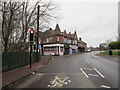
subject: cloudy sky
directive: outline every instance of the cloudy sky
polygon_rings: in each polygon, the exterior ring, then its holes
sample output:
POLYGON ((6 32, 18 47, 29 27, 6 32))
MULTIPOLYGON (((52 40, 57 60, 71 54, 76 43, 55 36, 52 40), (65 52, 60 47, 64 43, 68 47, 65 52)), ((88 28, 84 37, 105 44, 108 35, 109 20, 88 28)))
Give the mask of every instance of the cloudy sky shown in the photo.
POLYGON ((94 47, 99 46, 100 43, 103 43, 107 41, 107 40, 111 40, 112 41, 116 40, 118 29, 118 0, 53 0, 58 3, 59 3, 59 5, 60 11, 58 12, 61 17, 61 19, 55 21, 51 26, 54 29, 57 22, 58 22, 59 26, 60 26, 61 30, 66 30, 68 32, 72 32, 77 31, 77 33, 78 37, 82 37, 82 40, 86 42, 89 45, 87 46, 92 46, 94 47))

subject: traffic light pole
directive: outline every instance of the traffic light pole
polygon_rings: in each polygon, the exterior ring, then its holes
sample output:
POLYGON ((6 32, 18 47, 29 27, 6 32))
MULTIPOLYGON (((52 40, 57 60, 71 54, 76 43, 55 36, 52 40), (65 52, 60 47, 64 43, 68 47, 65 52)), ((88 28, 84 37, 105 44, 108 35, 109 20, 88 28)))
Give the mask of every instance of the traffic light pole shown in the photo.
POLYGON ((31 30, 29 32, 29 37, 30 49, 30 56, 29 54, 30 58, 30 62, 29 60, 30 68, 32 68, 32 48, 34 41, 34 32, 32 27, 31 30))
POLYGON ((30 68, 32 68, 32 43, 30 43, 30 68))

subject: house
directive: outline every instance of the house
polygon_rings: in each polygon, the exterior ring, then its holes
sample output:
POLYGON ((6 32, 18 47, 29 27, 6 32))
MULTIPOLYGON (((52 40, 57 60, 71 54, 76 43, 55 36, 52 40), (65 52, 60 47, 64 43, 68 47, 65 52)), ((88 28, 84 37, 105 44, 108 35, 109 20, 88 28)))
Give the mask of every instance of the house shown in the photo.
POLYGON ((59 26, 59 24, 57 24, 54 30, 51 28, 50 28, 44 32, 40 32, 39 37, 40 39, 41 37, 41 47, 43 47, 42 52, 43 53, 45 54, 43 55, 51 55, 49 54, 54 55, 60 55, 69 54, 73 54, 78 53, 78 39, 76 30, 74 33, 68 32, 70 33, 65 32, 67 31, 65 30, 62 32, 59 26))
POLYGON ((84 42, 84 40, 83 42, 81 38, 79 38, 78 43, 78 52, 82 52, 81 53, 85 51, 87 48, 87 43, 84 42))
POLYGON ((44 53, 44 55, 51 55, 49 54, 54 55, 63 55, 64 53, 64 42, 63 44, 64 40, 64 39, 61 31, 58 24, 57 24, 55 28, 55 30, 51 30, 53 29, 51 27, 50 29, 45 31, 43 35, 45 35, 40 38, 43 38, 41 44, 42 46, 43 44, 43 50, 42 50, 44 53))

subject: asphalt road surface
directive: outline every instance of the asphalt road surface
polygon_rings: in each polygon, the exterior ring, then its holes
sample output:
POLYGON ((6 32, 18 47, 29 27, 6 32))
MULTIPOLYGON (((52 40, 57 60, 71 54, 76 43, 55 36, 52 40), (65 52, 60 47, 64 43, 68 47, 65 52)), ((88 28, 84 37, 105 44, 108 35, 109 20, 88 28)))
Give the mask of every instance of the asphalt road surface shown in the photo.
POLYGON ((34 71, 32 75, 23 79, 13 85, 12 85, 8 88, 118 88, 118 57, 99 56, 94 55, 99 52, 94 52, 85 53, 79 54, 68 55, 60 56, 52 56, 53 60, 51 63, 44 68, 35 72, 34 71))

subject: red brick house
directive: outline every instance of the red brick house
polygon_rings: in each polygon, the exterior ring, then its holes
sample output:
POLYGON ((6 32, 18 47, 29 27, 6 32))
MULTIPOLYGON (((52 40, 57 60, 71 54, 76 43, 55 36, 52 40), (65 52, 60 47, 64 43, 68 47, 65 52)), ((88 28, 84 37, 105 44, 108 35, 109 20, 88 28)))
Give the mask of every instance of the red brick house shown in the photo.
POLYGON ((71 34, 71 32, 67 33, 65 29, 64 32, 62 32, 58 24, 57 24, 54 30, 53 31, 51 27, 50 29, 45 31, 46 32, 41 32, 40 31, 39 36, 41 39, 41 46, 43 49, 42 48, 42 53, 46 54, 44 55, 50 55, 48 54, 54 55, 58 55, 69 54, 73 54, 78 52, 78 39, 76 31, 75 32, 71 34))
POLYGON ((84 53, 87 48, 87 43, 84 42, 84 40, 83 42, 81 38, 79 38, 78 43, 78 52, 81 52, 82 53, 83 51, 84 53))

